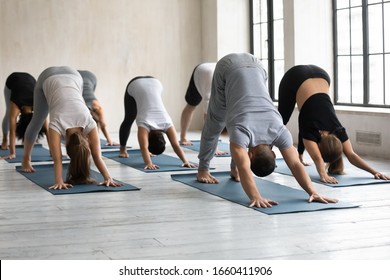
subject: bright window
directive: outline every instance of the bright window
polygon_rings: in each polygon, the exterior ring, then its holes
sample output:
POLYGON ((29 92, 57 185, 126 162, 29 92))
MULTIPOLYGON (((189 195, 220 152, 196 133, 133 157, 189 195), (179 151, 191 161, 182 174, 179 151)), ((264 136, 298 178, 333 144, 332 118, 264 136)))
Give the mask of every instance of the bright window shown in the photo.
POLYGON ((335 34, 334 38, 335 62, 335 104, 348 105, 379 107, 390 107, 390 1, 368 0, 333 0, 335 34))
POLYGON ((283 0, 250 0, 251 7, 252 21, 251 25, 252 27, 252 53, 261 60, 267 71, 269 78, 269 82, 268 86, 271 98, 276 102, 278 99, 278 86, 282 77, 284 74, 284 28, 283 5, 283 0))

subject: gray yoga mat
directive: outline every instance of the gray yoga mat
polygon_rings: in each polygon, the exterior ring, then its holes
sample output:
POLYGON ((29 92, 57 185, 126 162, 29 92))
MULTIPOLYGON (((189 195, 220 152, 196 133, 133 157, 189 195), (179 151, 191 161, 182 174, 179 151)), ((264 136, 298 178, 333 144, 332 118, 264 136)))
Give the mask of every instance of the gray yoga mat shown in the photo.
MULTIPOLYGON (((321 181, 315 166, 313 162, 313 164, 309 166, 305 166, 305 169, 313 182, 319 183, 327 186, 334 187, 345 187, 362 185, 375 184, 379 184, 390 183, 390 181, 375 179, 372 174, 365 171, 357 168, 345 163, 346 166, 350 166, 357 169, 352 172, 347 172, 343 175, 330 175, 337 178, 338 184, 325 183, 321 181)), ((286 163, 283 159, 276 159, 276 163, 277 167, 276 167, 274 172, 278 173, 292 176, 292 174, 286 163)))
POLYGON ((195 170, 195 168, 190 169, 186 167, 182 167, 182 161, 178 158, 163 154, 151 157, 152 162, 161 168, 154 170, 150 170, 144 169, 145 165, 141 153, 142 152, 138 149, 133 150, 128 150, 129 158, 119 158, 119 151, 102 151, 103 156, 118 162, 125 165, 129 166, 144 172, 156 172, 179 171, 184 171, 195 170))
MULTIPOLYGON (((43 147, 42 144, 35 144, 32 151, 31 157, 31 161, 34 162, 52 161, 52 158, 50 154, 49 150, 43 147)), ((12 163, 21 163, 23 158, 24 150, 24 146, 22 145, 16 145, 16 157, 12 159, 6 159, 7 162, 12 163)), ((0 150, 0 156, 5 156, 9 155, 9 150, 0 150)))
MULTIPOLYGON (((36 171, 35 172, 27 173, 21 171, 21 166, 17 166, 16 169, 18 172, 36 184, 54 195, 67 194, 75 194, 92 192, 115 191, 127 191, 140 190, 140 189, 132 185, 125 183, 119 181, 114 179, 115 181, 124 184, 119 187, 111 187, 99 186, 98 183, 103 182, 103 178, 101 174, 91 169, 91 177, 95 179, 97 184, 84 184, 75 185, 71 188, 58 190, 49 189, 49 187, 53 185, 55 181, 54 176, 54 164, 45 164, 43 165, 37 165, 33 166, 36 171)), ((65 178, 67 170, 67 164, 63 164, 63 178, 65 178)))
MULTIPOLYGON (((225 143, 220 140, 219 140, 217 149, 224 152, 227 152, 227 154, 221 155, 216 155, 216 157, 230 157, 230 145, 227 143, 225 143)), ((200 140, 191 140, 192 144, 192 145, 189 146, 185 145, 181 145, 182 148, 184 148, 199 152, 200 148, 200 140)))
MULTIPOLYGON (((253 208, 253 209, 266 214, 279 214, 314 211, 330 209, 337 209, 358 207, 359 205, 343 202, 323 204, 314 202, 308 203, 308 195, 305 191, 296 189, 256 177, 255 179, 262 196, 277 201, 279 204, 269 208, 253 208)), ((219 184, 208 184, 197 182, 195 173, 177 174, 171 174, 172 179, 200 190, 244 206, 248 206, 250 201, 243 189, 240 183, 230 179, 230 172, 212 172, 213 177, 214 176, 219 180, 219 184)))

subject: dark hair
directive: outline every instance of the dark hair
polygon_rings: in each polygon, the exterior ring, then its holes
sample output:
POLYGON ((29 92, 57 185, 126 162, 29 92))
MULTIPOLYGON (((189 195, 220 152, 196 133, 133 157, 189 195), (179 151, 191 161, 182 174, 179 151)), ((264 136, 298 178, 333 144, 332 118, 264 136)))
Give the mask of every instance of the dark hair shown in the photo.
POLYGON ((252 171, 255 175, 260 177, 264 177, 270 174, 274 171, 276 165, 275 162, 275 157, 270 146, 260 145, 259 145, 253 150, 251 160, 251 165, 250 167, 252 171))
MULTIPOLYGON (((24 135, 27 128, 27 127, 31 121, 32 117, 33 117, 33 113, 21 113, 19 117, 18 121, 16 125, 16 129, 15 133, 18 140, 20 140, 24 141, 24 135)), ((42 138, 44 133, 46 133, 46 132, 43 126, 38 134, 38 138, 42 138)))
POLYGON ((325 162, 329 163, 328 172, 335 174, 343 174, 343 169, 344 169, 342 156, 343 150, 342 144, 340 140, 333 134, 326 135, 322 135, 321 140, 318 144, 321 155, 324 161, 325 162))
POLYGON ((163 133, 160 131, 155 130, 149 132, 149 136, 148 138, 149 144, 148 148, 149 152, 155 155, 157 155, 162 154, 165 150, 165 141, 163 133))
POLYGON ((83 137, 81 133, 77 132, 70 135, 69 139, 66 145, 66 149, 67 153, 70 158, 66 180, 67 183, 74 184, 88 184, 97 183, 90 176, 90 161, 91 153, 88 141, 83 137))

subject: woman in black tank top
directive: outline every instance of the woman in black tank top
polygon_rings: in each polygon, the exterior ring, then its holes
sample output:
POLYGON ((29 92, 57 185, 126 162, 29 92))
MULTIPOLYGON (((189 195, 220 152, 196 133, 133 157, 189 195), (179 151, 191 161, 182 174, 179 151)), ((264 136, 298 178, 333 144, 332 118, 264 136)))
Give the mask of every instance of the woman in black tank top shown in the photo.
POLYGON ((337 183, 337 179, 327 174, 344 174, 343 153, 352 164, 374 175, 374 178, 388 180, 390 178, 384 175, 372 168, 359 156, 354 151, 345 129, 337 118, 335 110, 328 93, 330 85, 330 78, 326 71, 319 67, 314 65, 299 65, 293 67, 287 71, 280 82, 279 91, 279 104, 278 109, 282 116, 284 124, 287 124, 297 103, 299 114, 298 120, 299 126, 299 134, 298 151, 303 164, 303 154, 305 147, 313 160, 322 181, 328 183, 337 183), (328 171, 326 168, 325 162, 328 163, 328 171))

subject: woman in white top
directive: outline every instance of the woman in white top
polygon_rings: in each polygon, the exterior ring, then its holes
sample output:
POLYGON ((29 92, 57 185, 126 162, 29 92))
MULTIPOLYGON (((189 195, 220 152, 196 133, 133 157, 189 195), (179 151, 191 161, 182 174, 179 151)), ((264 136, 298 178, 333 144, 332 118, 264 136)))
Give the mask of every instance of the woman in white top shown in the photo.
POLYGON ((181 116, 180 145, 192 145, 191 141, 187 139, 187 132, 195 110, 198 105, 203 101, 203 107, 204 119, 207 113, 209 102, 210 97, 212 80, 215 67, 217 63, 201 63, 194 68, 186 93, 185 97, 186 105, 183 110, 181 116))
POLYGON ((69 189, 73 184, 88 183, 94 182, 90 177, 90 157, 91 155, 96 166, 103 176, 105 181, 100 184, 107 186, 120 186, 120 184, 114 181, 111 177, 101 156, 100 143, 96 124, 91 115, 83 99, 82 95, 83 81, 81 76, 76 70, 65 66, 60 67, 50 67, 43 71, 39 77, 34 92, 34 115, 25 133, 24 152, 22 164, 22 170, 25 172, 33 172, 35 171, 31 164, 31 152, 38 133, 40 128, 50 113, 49 130, 49 136, 50 140, 49 145, 54 163, 55 177, 55 182, 51 189, 69 189), (62 177, 62 164, 61 137, 65 138, 67 152, 71 160, 69 165, 67 178, 65 182, 62 177))
POLYGON ((171 119, 164 106, 162 99, 163 86, 159 80, 150 76, 138 76, 130 81, 127 86, 124 99, 125 113, 124 119, 120 127, 119 135, 120 143, 120 152, 119 157, 128 157, 126 145, 134 119, 138 127, 138 139, 142 155, 145 165, 145 169, 157 169, 160 167, 152 163, 151 156, 161 154, 165 151, 165 142, 163 134, 165 132, 175 152, 182 161, 184 167, 194 168, 196 166, 190 163, 187 159, 177 140, 176 131, 171 119))

